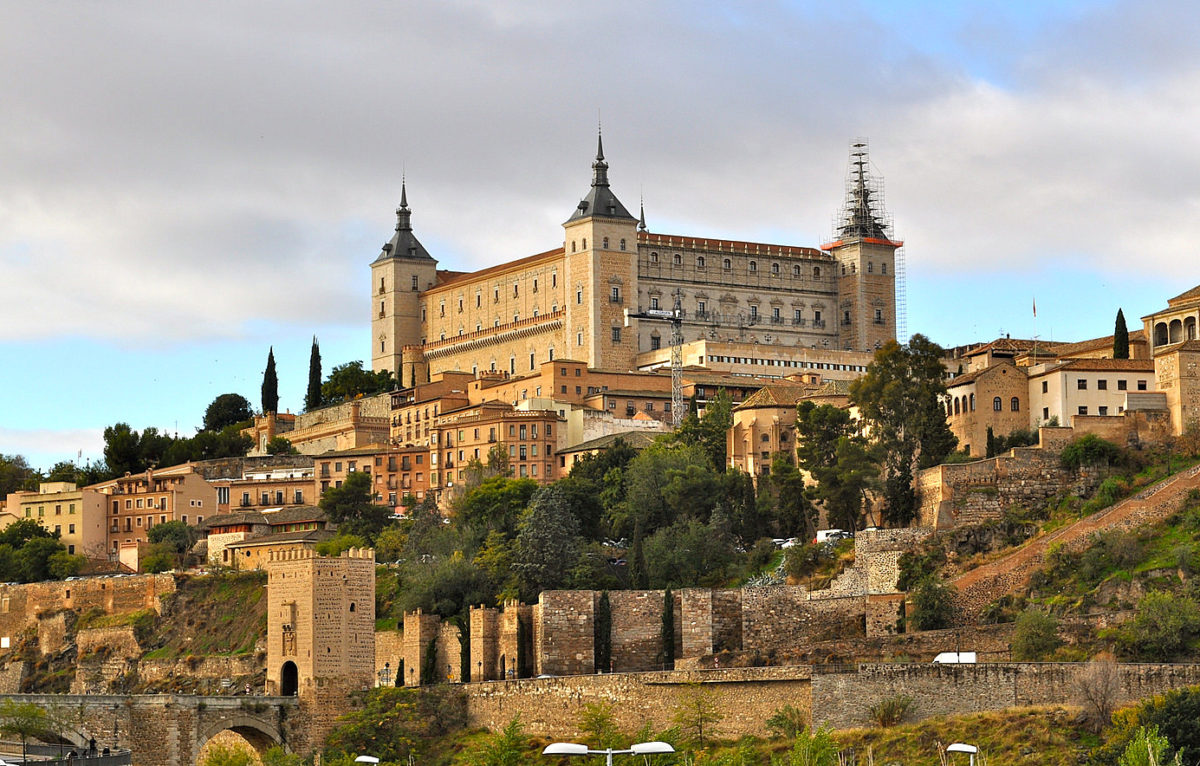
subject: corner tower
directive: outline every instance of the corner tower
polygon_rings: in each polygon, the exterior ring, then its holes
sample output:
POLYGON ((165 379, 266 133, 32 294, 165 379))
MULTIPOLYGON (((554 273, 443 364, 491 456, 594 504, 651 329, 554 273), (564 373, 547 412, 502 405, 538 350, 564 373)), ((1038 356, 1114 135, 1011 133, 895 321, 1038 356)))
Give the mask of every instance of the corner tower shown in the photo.
POLYGON ((871 352, 897 336, 897 268, 902 263, 896 252, 904 243, 893 239, 890 220, 882 208, 882 185, 870 176, 868 148, 865 139, 851 143, 849 174, 847 178, 845 204, 837 219, 834 241, 821 246, 838 260, 840 271, 837 309, 835 315, 839 330, 838 345, 840 349, 871 352))
POLYGON ((637 219, 633 217, 611 191, 607 174, 608 166, 603 156, 602 137, 598 137, 597 155, 592 165, 593 173, 591 188, 564 224, 565 303, 566 309, 564 332, 568 343, 564 357, 587 362, 590 368, 629 370, 638 351, 636 326, 625 327, 625 309, 637 312, 637 219))
POLYGON ((372 329, 372 371, 391 370, 399 381, 402 368, 402 350, 405 345, 415 345, 421 343, 421 293, 435 284, 437 263, 413 234, 406 194, 406 185, 402 181, 402 193, 394 237, 383 246, 381 254, 371 265, 372 329))

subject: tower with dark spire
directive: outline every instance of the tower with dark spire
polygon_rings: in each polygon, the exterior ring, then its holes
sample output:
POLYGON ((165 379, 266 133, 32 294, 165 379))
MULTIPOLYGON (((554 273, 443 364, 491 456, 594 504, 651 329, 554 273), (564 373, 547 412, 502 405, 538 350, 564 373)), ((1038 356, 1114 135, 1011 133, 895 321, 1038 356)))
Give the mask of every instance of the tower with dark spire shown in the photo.
POLYGON ((638 350, 636 327, 625 327, 625 308, 636 313, 638 306, 637 238, 638 219, 633 217, 611 190, 601 136, 598 132, 597 154, 592 164, 592 182, 588 191, 564 223, 565 305, 564 331, 569 345, 565 356, 587 362, 592 367, 608 369, 629 369, 638 350))
POLYGON ((897 250, 904 244, 894 238, 890 219, 883 207, 882 183, 871 175, 868 147, 865 138, 851 142, 844 203, 835 220, 833 241, 821 247, 837 259, 839 302, 834 317, 838 324, 838 342, 841 349, 871 352, 897 336, 896 282, 898 261, 897 250))
POLYGON ((403 367, 403 346, 421 343, 421 293, 435 283, 437 263, 413 233, 405 183, 402 179, 401 201, 396 211, 395 233, 382 247, 381 254, 371 263, 372 331, 372 367, 373 371, 392 370, 399 381, 403 367))

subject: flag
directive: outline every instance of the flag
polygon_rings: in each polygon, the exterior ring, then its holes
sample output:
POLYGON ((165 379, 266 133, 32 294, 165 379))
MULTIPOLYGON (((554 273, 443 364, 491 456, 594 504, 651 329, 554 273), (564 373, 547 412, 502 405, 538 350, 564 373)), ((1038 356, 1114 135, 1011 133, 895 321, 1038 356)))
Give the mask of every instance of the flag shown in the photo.
POLYGON ((1033 302, 1033 316, 1035 319, 1037 315, 1036 302, 1036 297, 1034 297, 1033 302))

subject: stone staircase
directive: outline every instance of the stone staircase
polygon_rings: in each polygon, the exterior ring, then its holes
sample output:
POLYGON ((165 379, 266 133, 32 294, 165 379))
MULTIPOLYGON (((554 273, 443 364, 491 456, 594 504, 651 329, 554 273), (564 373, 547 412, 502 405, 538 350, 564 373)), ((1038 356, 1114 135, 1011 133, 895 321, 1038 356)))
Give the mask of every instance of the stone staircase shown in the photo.
POLYGON ((955 591, 955 600, 962 624, 974 624, 984 606, 1024 585, 1032 574, 1045 565, 1045 557, 1052 546, 1059 545, 1070 551, 1082 550, 1088 546, 1095 533, 1113 530, 1129 530, 1162 522, 1180 510, 1182 500, 1191 489, 1200 489, 1200 464, 1162 481, 1125 500, 1053 532, 1034 538, 1007 556, 967 572, 951 580, 949 584, 955 591))

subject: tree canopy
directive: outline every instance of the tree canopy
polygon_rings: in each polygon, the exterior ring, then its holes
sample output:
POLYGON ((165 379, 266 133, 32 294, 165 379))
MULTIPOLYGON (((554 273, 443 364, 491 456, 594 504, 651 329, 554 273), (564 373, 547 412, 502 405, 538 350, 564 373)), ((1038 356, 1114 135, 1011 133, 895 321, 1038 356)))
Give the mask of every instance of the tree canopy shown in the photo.
POLYGON ((338 524, 340 532, 362 536, 369 541, 373 540, 391 520, 392 513, 390 509, 376 504, 371 474, 359 470, 348 475, 340 487, 333 487, 325 491, 320 501, 320 506, 330 521, 338 524))
POLYGON ((1119 308, 1116 316, 1114 329, 1113 352, 1113 359, 1128 359, 1130 351, 1129 346, 1129 335, 1122 309, 1119 308))
POLYGON ((273 353, 273 347, 270 347, 261 389, 261 396, 262 410, 264 414, 278 411, 278 381, 273 353))
POLYGON ((244 397, 235 393, 226 393, 216 397, 206 410, 203 420, 203 430, 218 432, 226 427, 251 420, 253 416, 250 402, 244 397))
POLYGON ((351 400, 361 395, 370 395, 394 389, 396 382, 391 370, 384 370, 376 372, 363 369, 363 361, 353 361, 334 367, 328 378, 321 387, 321 398, 324 403, 333 403, 351 400))
POLYGON ((314 335, 311 349, 309 366, 308 381, 305 400, 305 411, 311 411, 320 407, 322 403, 322 388, 321 357, 317 339, 314 335))

